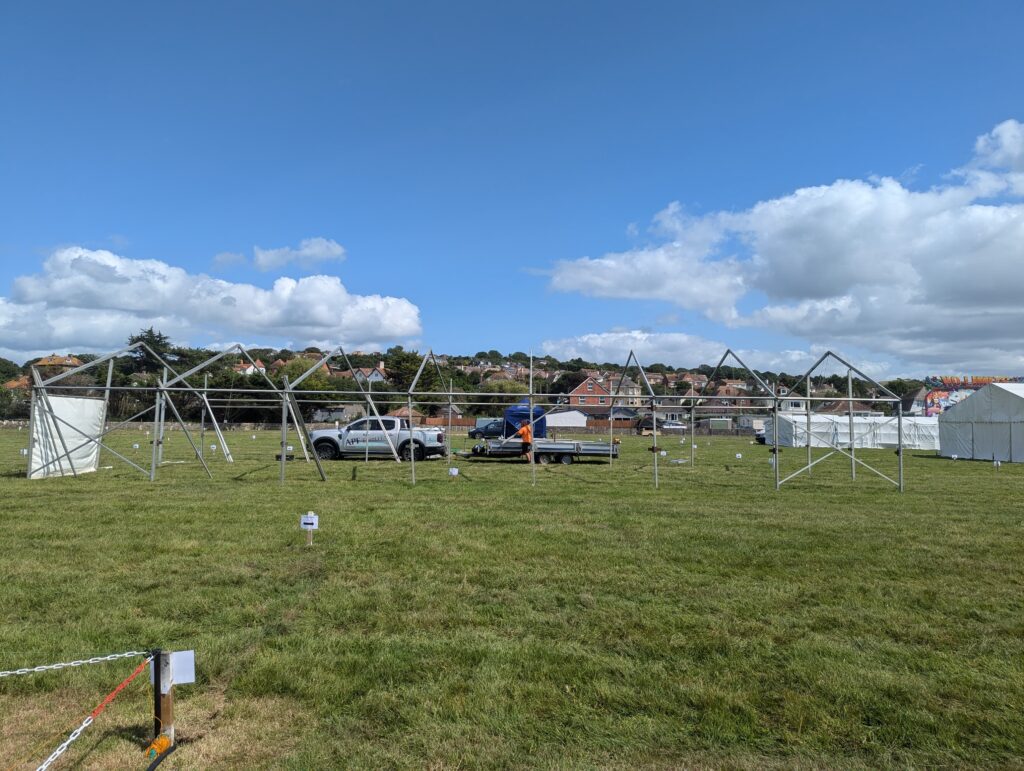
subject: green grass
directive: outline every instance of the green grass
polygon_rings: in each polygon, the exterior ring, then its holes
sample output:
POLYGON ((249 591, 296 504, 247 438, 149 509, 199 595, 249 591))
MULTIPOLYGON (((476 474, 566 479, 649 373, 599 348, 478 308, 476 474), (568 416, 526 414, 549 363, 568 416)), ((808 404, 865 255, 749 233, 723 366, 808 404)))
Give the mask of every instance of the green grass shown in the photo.
MULTIPOLYGON (((231 435, 236 464, 214 459, 212 482, 194 462, 163 466, 154 485, 123 464, 77 479, 30 481, 23 479, 25 432, 0 431, 0 610, 0 670, 149 645, 196 649, 198 682, 177 692, 180 749, 163 767, 740 767, 1017 766, 1024 758, 1024 467, 940 460, 927 453, 907 453, 905 495, 862 469, 851 484, 848 461, 833 457, 775 493, 766 449, 738 439, 700 438, 696 465, 661 463, 659 490, 653 490, 649 440, 625 438, 621 462, 538 467, 534 486, 526 463, 458 461, 462 474, 451 481, 444 460, 419 463, 414 488, 406 464, 343 461, 328 464, 329 483, 319 483, 312 465, 290 463, 286 485, 279 485, 274 432, 231 435), (314 548, 306 548, 297 517, 308 509, 322 517, 314 548)), ((0 682, 0 766, 43 759, 132 665, 124 662, 0 682)), ((63 767, 138 767, 150 724, 147 686, 132 685, 69 752, 63 767)), ((146 435, 123 432, 114 446, 149 459, 146 435)), ((893 477, 897 466, 891 450, 861 453, 893 477)), ((188 459, 183 437, 170 438, 167 459, 188 459)), ((668 460, 689 457, 677 438, 665 438, 668 460)), ((797 468, 804 451, 782 454, 783 473, 797 468)))

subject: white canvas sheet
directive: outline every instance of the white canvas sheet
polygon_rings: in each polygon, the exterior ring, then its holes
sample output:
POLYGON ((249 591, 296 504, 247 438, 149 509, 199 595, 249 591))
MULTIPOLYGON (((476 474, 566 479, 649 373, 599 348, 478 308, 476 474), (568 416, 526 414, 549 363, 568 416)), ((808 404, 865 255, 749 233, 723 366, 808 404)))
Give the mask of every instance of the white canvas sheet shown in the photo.
POLYGON ((29 478, 35 479, 72 474, 72 465, 76 474, 97 471, 100 446, 86 438, 98 439, 104 430, 106 402, 97 398, 48 395, 48 402, 58 420, 54 420, 41 399, 36 399, 31 424, 31 447, 29 478), (57 431, 57 427, 63 437, 63 445, 57 431), (64 445, 70 453, 65 455, 64 445))
MULTIPOLYGON (((854 448, 872 449, 895 448, 899 445, 898 425, 896 417, 853 417, 854 448)), ((811 447, 826 448, 836 446, 843 448, 850 447, 850 424, 848 416, 824 415, 812 415, 810 425, 811 447)), ((903 418, 903 445, 905 449, 928 450, 939 450, 939 423, 936 417, 903 418)), ((779 415, 779 445, 783 447, 805 447, 807 443, 807 415, 779 415)), ((773 444, 773 420, 765 419, 766 444, 773 444)))

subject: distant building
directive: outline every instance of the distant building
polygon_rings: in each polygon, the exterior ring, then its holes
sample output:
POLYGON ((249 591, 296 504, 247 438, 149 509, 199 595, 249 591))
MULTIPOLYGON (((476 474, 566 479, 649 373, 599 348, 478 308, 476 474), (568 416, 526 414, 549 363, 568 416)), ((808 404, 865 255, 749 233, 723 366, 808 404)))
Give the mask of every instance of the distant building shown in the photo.
POLYGON ((39 368, 55 368, 61 370, 66 370, 81 366, 84 363, 76 357, 70 355, 62 356, 51 354, 50 356, 44 357, 34 362, 33 365, 39 368))
POLYGON ((589 376, 569 393, 569 405, 574 406, 610 406, 610 391, 593 376, 589 376))
POLYGON ((251 375, 266 372, 266 368, 260 359, 256 359, 255 362, 244 361, 237 364, 232 368, 236 373, 243 375, 251 375))
POLYGON ((12 391, 29 390, 30 386, 30 380, 28 375, 23 375, 21 376, 3 383, 2 387, 6 390, 12 391))
POLYGON ((927 397, 929 389, 923 386, 918 389, 904 394, 901 400, 903 414, 909 416, 921 416, 925 415, 927 397))

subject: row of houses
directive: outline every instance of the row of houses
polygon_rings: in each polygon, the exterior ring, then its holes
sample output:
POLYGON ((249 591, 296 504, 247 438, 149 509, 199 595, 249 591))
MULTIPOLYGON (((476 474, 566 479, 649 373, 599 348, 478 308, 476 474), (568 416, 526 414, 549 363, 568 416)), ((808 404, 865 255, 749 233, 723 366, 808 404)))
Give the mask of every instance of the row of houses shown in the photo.
MULTIPOLYGON (((387 378, 384 362, 380 361, 376 367, 366 367, 351 369, 335 367, 328 362, 323 363, 319 370, 328 376, 352 379, 364 384, 384 382, 387 378)), ((266 367, 258 357, 253 362, 245 361, 240 362, 232 367, 233 371, 241 375, 249 375, 269 373, 273 375, 295 359, 286 361, 279 358, 266 367)), ((300 355, 298 358, 308 361, 310 367, 323 357, 312 355, 300 355)))

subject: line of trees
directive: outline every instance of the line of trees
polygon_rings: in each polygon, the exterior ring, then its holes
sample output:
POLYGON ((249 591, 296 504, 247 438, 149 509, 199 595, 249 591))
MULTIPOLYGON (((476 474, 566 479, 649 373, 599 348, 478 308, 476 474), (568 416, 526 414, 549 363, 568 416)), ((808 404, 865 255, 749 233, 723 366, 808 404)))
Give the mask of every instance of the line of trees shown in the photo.
MULTIPOLYGON (((485 361, 495 364, 508 363, 527 366, 530 356, 520 351, 505 355, 494 349, 469 356, 449 356, 440 374, 430 361, 420 375, 417 391, 442 391, 451 386, 455 391, 493 393, 479 399, 485 405, 465 408, 468 415, 492 411, 486 404, 507 403, 510 396, 527 393, 527 384, 513 380, 485 380, 480 373, 466 373, 457 366, 485 361)), ((206 349, 174 345, 168 336, 151 326, 128 337, 127 344, 143 343, 151 350, 140 349, 114 360, 112 386, 156 387, 162 372, 161 358, 181 373, 209 359, 215 352, 206 349)), ((224 389, 226 401, 217 408, 218 417, 229 422, 256 422, 276 420, 277 412, 254 406, 244 392, 268 387, 262 374, 242 375, 233 368, 242 358, 228 355, 188 380, 196 388, 208 381, 210 389, 224 389)), ((389 383, 376 389, 402 392, 409 388, 422 362, 422 353, 395 345, 381 354, 349 354, 352 367, 376 368, 382 359, 389 383)), ((563 373, 552 381, 535 380, 535 391, 566 395, 587 379, 584 370, 622 372, 622 364, 592 362, 577 357, 564 362, 548 356, 534 358, 535 368, 563 373)), ((280 360, 286 364, 267 376, 279 385, 297 380, 323 353, 314 347, 298 352, 287 349, 257 348, 248 352, 265 363, 280 360)), ((330 392, 358 391, 356 382, 333 371, 316 371, 303 382, 303 389, 330 392)), ((149 396, 128 391, 113 391, 110 402, 111 419, 123 419, 144 409, 153 402, 149 396)), ((0 389, 0 419, 27 418, 29 409, 25 390, 0 389)), ((75 390, 67 393, 99 395, 107 377, 105 365, 62 381, 64 385, 93 387, 91 391, 75 390)), ((803 386, 800 375, 759 370, 756 374, 765 381, 799 391, 803 386)), ((847 395, 847 376, 835 374, 811 377, 815 388, 830 387, 838 397, 847 395)), ((175 400, 184 420, 199 420, 202 404, 195 395, 183 394, 175 400)), ((0 357, 0 382, 6 382, 28 373, 31 361, 22 366, 0 357)), ((896 379, 886 384, 897 395, 913 392, 924 384, 916 379, 896 379)), ((447 396, 417 398, 418 409, 437 413, 447 402, 447 396)), ((716 379, 750 379, 743 367, 721 366, 716 379)), ((853 378, 854 396, 860 398, 872 395, 870 382, 853 378)), ((651 375, 686 371, 658 362, 644 368, 651 375)), ((652 386, 658 394, 672 393, 659 379, 652 386)), ((709 376, 715 371, 711 365, 702 365, 692 370, 709 376)), ((95 354, 75 354, 84 363, 95 360, 95 354)), ((308 417, 318 406, 310 403, 302 408, 308 417)), ((47 377, 60 369, 41 373, 47 377)), ((383 404, 388 408, 405 403, 383 404)))

